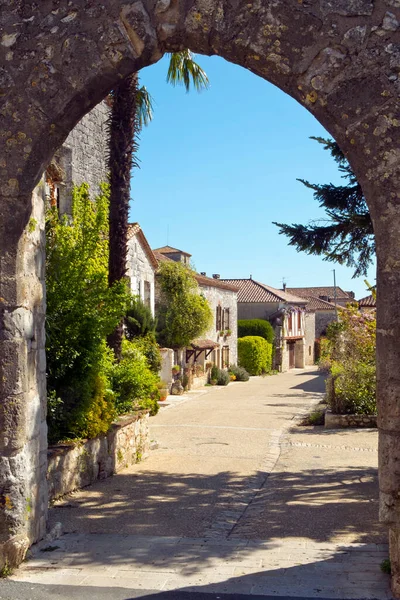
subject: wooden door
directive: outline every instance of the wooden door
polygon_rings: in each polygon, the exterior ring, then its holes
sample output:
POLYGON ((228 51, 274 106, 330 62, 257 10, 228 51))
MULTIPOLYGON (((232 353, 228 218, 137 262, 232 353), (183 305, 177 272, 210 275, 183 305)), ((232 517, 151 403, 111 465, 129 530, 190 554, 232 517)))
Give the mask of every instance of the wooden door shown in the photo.
POLYGON ((289 357, 289 369, 291 369, 295 367, 295 343, 288 343, 289 357))

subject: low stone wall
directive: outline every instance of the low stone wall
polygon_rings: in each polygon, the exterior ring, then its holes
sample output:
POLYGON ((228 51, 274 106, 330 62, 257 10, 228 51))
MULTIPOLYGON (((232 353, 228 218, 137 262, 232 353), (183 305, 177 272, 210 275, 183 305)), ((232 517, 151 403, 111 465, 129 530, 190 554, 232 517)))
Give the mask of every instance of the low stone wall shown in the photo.
POLYGON ((334 414, 330 411, 328 409, 325 413, 325 428, 346 428, 350 427, 357 428, 377 428, 377 415, 366 415, 350 414, 342 415, 334 414))
POLYGON ((127 416, 121 417, 112 425, 108 433, 93 439, 81 442, 60 444, 49 448, 48 453, 48 467, 47 474, 49 494, 49 499, 53 500, 79 488, 87 486, 99 479, 104 479, 125 468, 140 461, 147 456, 150 444, 148 423, 149 415, 147 410, 127 416))

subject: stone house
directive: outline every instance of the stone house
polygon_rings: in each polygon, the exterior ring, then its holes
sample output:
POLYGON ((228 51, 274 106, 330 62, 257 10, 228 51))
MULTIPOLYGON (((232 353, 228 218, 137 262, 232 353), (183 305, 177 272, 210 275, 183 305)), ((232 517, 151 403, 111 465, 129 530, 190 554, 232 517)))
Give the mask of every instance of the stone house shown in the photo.
POLYGON ((133 223, 128 226, 127 276, 130 282, 130 288, 133 295, 140 297, 144 304, 150 308, 153 317, 155 313, 155 274, 158 268, 158 262, 150 247, 146 238, 139 224, 133 223))
MULTIPOLYGON (((214 316, 213 324, 200 341, 195 339, 190 348, 186 349, 185 360, 187 364, 195 363, 204 367, 208 363, 212 362, 222 369, 232 364, 237 364, 237 297, 238 287, 220 280, 219 276, 207 277, 205 273, 196 273, 195 277, 199 286, 199 291, 208 301, 214 316)), ((176 262, 181 262, 186 265, 190 264, 191 254, 168 246, 153 250, 154 254, 159 261, 170 260, 176 262)))
POLYGON ((71 214, 72 189, 74 185, 89 184, 91 197, 96 196, 100 190, 100 184, 108 181, 108 134, 107 123, 109 115, 109 108, 105 100, 96 106, 80 120, 68 136, 62 146, 58 149, 46 171, 46 194, 50 202, 58 208, 60 214, 71 214))
POLYGON ((308 301, 307 310, 315 314, 315 338, 317 339, 326 334, 326 329, 330 322, 337 320, 337 313, 349 303, 354 301, 354 292, 346 292, 339 287, 336 287, 336 307, 335 304, 335 287, 326 287, 287 288, 286 289, 287 292, 304 298, 308 301))
POLYGON ((249 278, 250 279, 221 279, 225 283, 238 287, 238 319, 264 319, 270 321, 275 330, 275 368, 284 371, 295 367, 302 368, 309 364, 313 364, 313 350, 311 356, 308 351, 309 346, 314 347, 315 333, 313 325, 314 319, 306 310, 308 302, 303 298, 295 296, 283 290, 279 290, 249 278))

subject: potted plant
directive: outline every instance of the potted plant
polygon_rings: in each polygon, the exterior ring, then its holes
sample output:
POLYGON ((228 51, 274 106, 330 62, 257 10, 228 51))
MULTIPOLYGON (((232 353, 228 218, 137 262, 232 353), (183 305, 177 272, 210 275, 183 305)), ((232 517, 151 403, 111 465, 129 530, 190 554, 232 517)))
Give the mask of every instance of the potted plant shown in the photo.
POLYGON ((164 381, 160 381, 157 385, 159 392, 159 401, 165 401, 169 393, 168 384, 164 381))
POLYGON ((219 335, 220 337, 224 337, 225 333, 224 334, 224 330, 220 330, 219 335))
POLYGON ((172 367, 172 371, 173 375, 177 375, 179 374, 181 369, 180 365, 175 365, 172 367))
POLYGON ((231 329, 227 329, 225 332, 225 336, 228 337, 232 335, 232 331, 231 329))

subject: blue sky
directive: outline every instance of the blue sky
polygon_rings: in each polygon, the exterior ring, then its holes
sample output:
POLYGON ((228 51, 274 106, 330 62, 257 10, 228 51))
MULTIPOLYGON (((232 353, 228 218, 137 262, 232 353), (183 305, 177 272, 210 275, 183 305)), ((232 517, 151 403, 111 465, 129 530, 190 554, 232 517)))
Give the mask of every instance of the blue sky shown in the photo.
MULTIPOLYGON (((352 280, 352 270, 297 251, 287 244, 287 238, 279 234, 272 222, 301 223, 321 217, 322 213, 312 195, 296 178, 322 183, 341 181, 335 163, 317 142, 308 139, 311 135, 328 137, 327 133, 309 112, 277 88, 246 70, 216 57, 196 56, 197 60, 207 73, 211 84, 210 90, 200 93, 193 91, 187 94, 182 86, 174 88, 166 83, 167 58, 141 72, 141 79, 154 98, 154 120, 141 134, 139 156, 141 168, 133 172, 132 187, 131 220, 139 222, 152 248, 168 244, 189 252, 197 271, 220 274, 222 278, 245 278, 252 274, 253 278, 275 287, 282 287, 283 277, 289 287, 333 285, 332 268, 336 268, 337 285, 346 290, 353 290, 358 298, 367 295, 363 279, 352 280)), ((375 283, 375 268, 368 273, 369 282, 375 283)))

